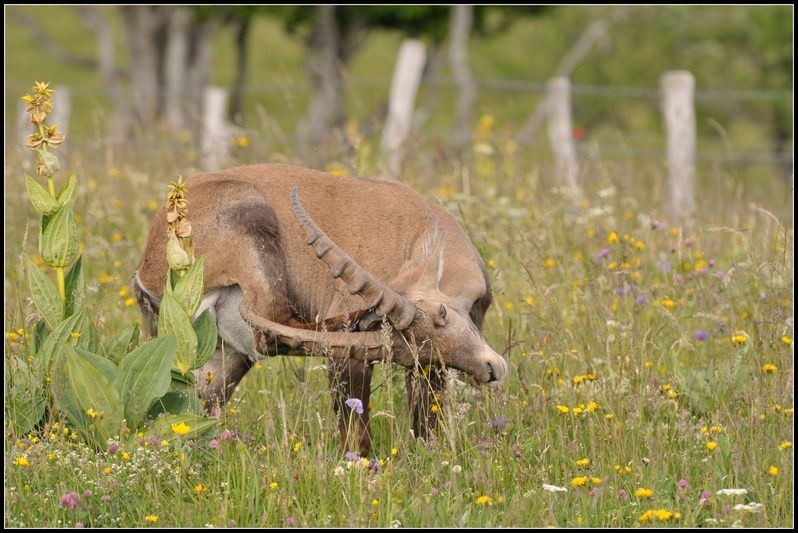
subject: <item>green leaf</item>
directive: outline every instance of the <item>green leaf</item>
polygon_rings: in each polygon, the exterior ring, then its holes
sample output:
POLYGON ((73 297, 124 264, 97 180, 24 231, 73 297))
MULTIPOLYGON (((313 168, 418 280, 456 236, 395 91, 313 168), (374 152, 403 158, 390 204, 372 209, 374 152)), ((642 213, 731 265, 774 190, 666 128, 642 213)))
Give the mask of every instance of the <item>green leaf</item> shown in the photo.
POLYGON ((124 408, 124 415, 130 425, 135 427, 141 423, 147 410, 154 400, 161 397, 168 392, 171 381, 171 368, 175 358, 176 343, 173 335, 168 335, 151 340, 124 357, 120 365, 118 375, 114 384, 119 392, 124 408))
MULTIPOLYGON (((203 406, 196 392, 193 382, 189 384, 183 375, 176 371, 172 371, 172 380, 170 384, 168 392, 160 398, 155 400, 151 406, 146 416, 147 419, 154 419, 164 413, 174 414, 185 413, 190 413, 198 415, 203 414, 203 406)), ((193 373, 186 374, 193 378, 193 373)))
POLYGON ((181 306, 186 312, 188 317, 193 317, 202 300, 204 285, 204 272, 205 254, 200 259, 195 262, 182 277, 180 277, 174 287, 173 294, 181 306))
POLYGON ((67 267, 76 259, 79 249, 79 239, 77 225, 75 221, 72 207, 68 205, 63 207, 51 217, 47 226, 42 233, 40 244, 40 255, 51 267, 67 267))
POLYGON ((197 355, 195 360, 191 369, 201 368, 212 356, 216 350, 218 333, 216 322, 214 321, 209 309, 206 309, 193 321, 192 326, 196 334, 198 344, 197 347, 197 355))
POLYGON ((65 277, 65 288, 66 304, 65 315, 69 316, 82 307, 84 296, 84 281, 82 269, 82 257, 79 257, 65 277))
POLYGON ((106 358, 118 364, 127 353, 137 346, 140 334, 138 322, 124 330, 124 331, 108 339, 103 348, 103 352, 106 358))
POLYGON ((77 196, 77 178, 76 173, 73 172, 70 176, 68 183, 64 185, 58 194, 58 203, 62 206, 73 206, 77 196))
POLYGON ((59 211, 61 207, 58 201, 49 194, 36 180, 25 174, 26 188, 31 202, 36 210, 43 215, 53 215, 59 211))
POLYGON ((165 292, 161 302, 158 319, 158 327, 159 335, 165 335, 169 333, 173 333, 177 342, 177 348, 175 362, 176 367, 185 375, 193 367, 197 356, 197 337, 185 312, 178 302, 169 292, 165 292))
POLYGON ((98 352, 98 338, 96 330, 87 309, 83 308, 77 313, 65 319, 54 328, 50 336, 46 338, 42 344, 40 355, 37 359, 41 365, 44 372, 48 374, 51 361, 55 367, 61 365, 61 356, 63 352, 61 345, 66 344, 92 352, 98 352))
POLYGON ((172 293, 174 288, 178 282, 180 278, 179 274, 175 270, 170 267, 169 272, 169 276, 167 281, 166 290, 172 293))
POLYGON ((34 376, 26 362, 15 357, 6 358, 5 374, 7 381, 5 405, 6 424, 10 423, 13 428, 15 435, 20 436, 28 433, 41 421, 45 413, 46 401, 41 381, 34 376))
POLYGON ((39 268, 29 257, 28 260, 28 278, 31 295, 38 310, 42 318, 51 330, 62 321, 64 314, 63 303, 58 292, 57 288, 50 278, 43 272, 39 268))
POLYGON ((158 417, 150 430, 145 431, 145 435, 154 435, 163 438, 173 438, 178 435, 172 428, 173 425, 178 425, 184 422, 189 428, 189 432, 182 436, 183 439, 193 439, 220 425, 221 422, 215 418, 208 418, 193 414, 186 413, 182 414, 169 414, 158 417))
POLYGON ((94 437, 96 445, 103 445, 110 438, 117 435, 121 429, 123 409, 119 394, 112 380, 108 379, 108 367, 100 368, 93 364, 101 359, 110 365, 107 360, 94 354, 95 358, 87 357, 87 352, 78 350, 67 344, 62 344, 65 355, 65 362, 62 368, 55 372, 53 385, 58 407, 62 410, 73 425, 86 431, 89 436, 94 437), (89 413, 90 408, 95 415, 94 419, 89 413))
POLYGON ((61 169, 59 160, 57 156, 54 152, 47 151, 46 147, 42 146, 36 149, 38 157, 38 164, 43 167, 50 176, 56 173, 61 169))

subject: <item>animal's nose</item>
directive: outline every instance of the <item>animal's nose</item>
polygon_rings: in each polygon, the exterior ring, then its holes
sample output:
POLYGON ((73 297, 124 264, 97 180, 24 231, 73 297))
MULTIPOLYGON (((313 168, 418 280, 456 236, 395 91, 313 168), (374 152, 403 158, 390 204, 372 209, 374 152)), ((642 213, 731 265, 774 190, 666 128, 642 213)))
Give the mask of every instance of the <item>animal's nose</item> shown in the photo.
POLYGON ((493 367, 490 363, 486 363, 488 371, 489 376, 488 383, 498 381, 498 379, 495 374, 493 367))

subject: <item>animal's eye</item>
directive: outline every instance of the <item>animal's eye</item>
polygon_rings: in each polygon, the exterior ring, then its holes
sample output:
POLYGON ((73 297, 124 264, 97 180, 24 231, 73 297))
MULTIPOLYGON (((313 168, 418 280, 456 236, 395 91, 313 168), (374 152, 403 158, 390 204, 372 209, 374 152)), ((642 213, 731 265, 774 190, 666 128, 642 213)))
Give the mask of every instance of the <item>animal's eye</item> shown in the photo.
POLYGON ((444 305, 440 305, 439 310, 439 315, 442 319, 446 317, 447 311, 444 305))

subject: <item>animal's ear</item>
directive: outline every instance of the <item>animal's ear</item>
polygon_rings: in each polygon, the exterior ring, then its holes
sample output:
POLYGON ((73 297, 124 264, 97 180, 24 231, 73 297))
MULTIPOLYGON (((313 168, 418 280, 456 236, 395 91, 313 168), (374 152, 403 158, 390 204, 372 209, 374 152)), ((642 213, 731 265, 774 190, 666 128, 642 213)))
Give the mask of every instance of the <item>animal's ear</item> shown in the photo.
POLYGON ((398 293, 405 294, 415 287, 433 288, 437 289, 443 273, 443 253, 444 245, 441 232, 437 224, 425 233, 417 246, 414 258, 403 266, 398 276, 390 284, 398 293))

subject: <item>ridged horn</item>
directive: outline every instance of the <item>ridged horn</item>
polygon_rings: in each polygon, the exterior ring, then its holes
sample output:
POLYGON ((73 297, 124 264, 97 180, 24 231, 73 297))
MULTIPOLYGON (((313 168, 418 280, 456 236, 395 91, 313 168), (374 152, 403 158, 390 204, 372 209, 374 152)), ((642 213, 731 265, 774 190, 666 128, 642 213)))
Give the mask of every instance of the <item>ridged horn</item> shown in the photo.
POLYGON ((415 317, 416 311, 415 305, 369 273, 342 250, 319 228, 304 208, 298 197, 298 187, 294 186, 291 195, 290 205, 297 222, 307 235, 306 243, 314 248, 316 256, 330 267, 332 275, 345 281, 351 294, 363 297, 369 307, 375 310, 379 316, 386 316, 395 329, 401 331, 409 327, 415 317))
POLYGON ((378 331, 360 332, 332 332, 308 330, 291 327, 268 320, 255 314, 242 302, 239 309, 242 318, 248 323, 278 342, 287 346, 297 354, 300 348, 309 354, 329 357, 336 359, 353 359, 364 362, 379 361, 385 360, 388 352, 382 332, 378 331))

